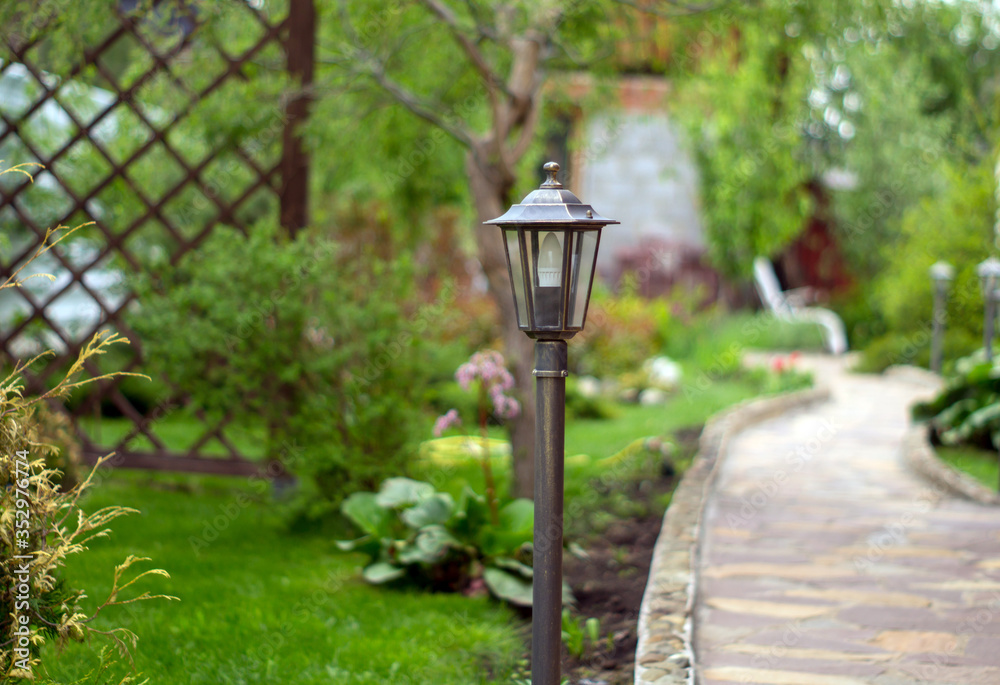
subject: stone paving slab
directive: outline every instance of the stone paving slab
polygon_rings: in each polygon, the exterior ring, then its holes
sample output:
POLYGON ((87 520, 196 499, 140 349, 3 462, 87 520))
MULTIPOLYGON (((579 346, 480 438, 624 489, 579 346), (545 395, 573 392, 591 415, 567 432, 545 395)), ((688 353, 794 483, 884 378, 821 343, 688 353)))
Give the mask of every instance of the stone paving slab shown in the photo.
POLYGON ((909 428, 908 406, 933 394, 932 384, 899 374, 881 377, 846 374, 843 360, 810 356, 804 360, 820 383, 831 388, 831 401, 795 411, 748 428, 729 441, 706 504, 697 561, 698 590, 693 619, 696 682, 702 685, 745 683, 804 685, 1000 684, 1000 511, 953 496, 951 489, 919 479, 903 462, 903 444, 909 428))

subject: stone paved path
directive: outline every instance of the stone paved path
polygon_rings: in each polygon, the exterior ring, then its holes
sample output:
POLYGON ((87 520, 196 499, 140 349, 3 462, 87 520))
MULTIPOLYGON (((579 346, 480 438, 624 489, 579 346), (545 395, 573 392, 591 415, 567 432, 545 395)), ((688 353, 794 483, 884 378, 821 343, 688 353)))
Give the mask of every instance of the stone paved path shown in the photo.
POLYGON ((1000 684, 1000 509, 956 499, 910 474, 902 462, 901 449, 910 403, 929 394, 928 388, 899 379, 869 377, 843 373, 843 363, 829 358, 806 359, 820 382, 832 386, 833 401, 797 411, 746 430, 732 441, 708 504, 702 535, 694 640, 699 685, 762 683, 774 685, 1000 684))

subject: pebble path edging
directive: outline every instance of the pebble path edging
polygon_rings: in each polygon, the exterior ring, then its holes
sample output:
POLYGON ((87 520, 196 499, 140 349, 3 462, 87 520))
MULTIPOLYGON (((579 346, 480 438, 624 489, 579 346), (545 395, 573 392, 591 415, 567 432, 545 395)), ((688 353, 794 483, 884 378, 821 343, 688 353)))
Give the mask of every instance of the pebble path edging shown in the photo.
POLYGON ((918 424, 911 427, 904 440, 904 455, 909 466, 918 474, 932 483, 943 487, 954 494, 985 505, 1000 505, 1000 494, 988 488, 970 476, 956 469, 939 458, 927 438, 927 425, 918 424))

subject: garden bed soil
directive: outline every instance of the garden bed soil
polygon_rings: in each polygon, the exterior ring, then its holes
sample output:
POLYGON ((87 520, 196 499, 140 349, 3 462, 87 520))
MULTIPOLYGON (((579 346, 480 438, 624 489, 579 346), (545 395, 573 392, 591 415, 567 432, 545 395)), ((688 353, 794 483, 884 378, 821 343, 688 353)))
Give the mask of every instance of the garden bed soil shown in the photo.
MULTIPOLYGON (((634 662, 638 638, 637 627, 639 612, 650 569, 654 546, 662 525, 662 515, 649 515, 615 521, 602 534, 586 541, 586 557, 564 554, 564 578, 571 587, 577 600, 573 616, 581 622, 587 618, 599 618, 601 640, 596 647, 588 644, 581 658, 569 654, 564 644, 562 668, 571 685, 631 685, 634 681, 634 662)), ((677 486, 675 477, 662 477, 652 482, 635 483, 630 496, 643 499, 648 505, 648 511, 657 511, 656 501, 677 486)), ((701 427, 680 430, 673 436, 678 445, 678 458, 692 457, 696 450, 701 427)))

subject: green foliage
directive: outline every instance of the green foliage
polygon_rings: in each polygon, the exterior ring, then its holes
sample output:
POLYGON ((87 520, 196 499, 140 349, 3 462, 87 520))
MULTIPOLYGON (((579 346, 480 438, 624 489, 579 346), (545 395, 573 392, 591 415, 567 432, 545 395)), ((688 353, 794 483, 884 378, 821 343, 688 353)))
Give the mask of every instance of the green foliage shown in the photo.
POLYGON ((562 613, 562 640, 566 647, 568 652, 578 660, 583 658, 588 649, 593 649, 597 647, 600 640, 600 620, 597 618, 575 619, 569 609, 564 609, 562 613))
POLYGON ((666 339, 672 319, 668 303, 664 300, 643 298, 627 282, 618 295, 611 295, 596 284, 587 316, 587 327, 574 339, 572 360, 578 373, 604 377, 613 377, 640 367, 648 359, 659 353, 666 339))
POLYGON ((492 523, 486 499, 466 487, 457 500, 447 493, 437 491, 429 483, 402 478, 390 478, 383 483, 378 493, 362 492, 351 495, 342 505, 343 512, 364 535, 356 540, 336 543, 345 551, 362 551, 370 557, 363 576, 370 583, 381 584, 405 577, 421 586, 448 591, 466 591, 480 579, 495 596, 518 606, 531 606, 532 570, 530 565, 533 518, 533 506, 530 500, 516 499, 507 503, 500 509, 497 523, 492 523))
POLYGON ((796 237, 814 207, 806 186, 813 173, 802 152, 803 142, 800 127, 803 114, 803 100, 811 82, 808 62, 800 57, 802 41, 788 38, 783 30, 793 10, 785 10, 785 3, 773 2, 765 10, 749 9, 737 40, 726 40, 713 48, 713 58, 703 60, 697 77, 684 82, 682 93, 687 106, 678 110, 692 143, 702 179, 702 205, 713 262, 729 277, 749 274, 754 256, 774 254, 796 237))
POLYGON ((613 404, 601 395, 589 395, 582 392, 579 385, 579 380, 571 374, 566 380, 566 412, 567 420, 582 419, 608 420, 617 416, 617 411, 613 404))
POLYGON ((409 326, 399 296, 408 273, 405 263, 386 264, 374 259, 344 259, 331 242, 303 232, 293 241, 261 226, 247 236, 220 229, 176 266, 155 269, 137 284, 140 305, 129 322, 143 339, 150 369, 186 391, 194 404, 217 418, 232 415, 236 423, 265 431, 267 458, 282 460, 290 469, 313 477, 307 494, 319 507, 316 513, 333 510, 345 494, 374 486, 389 473, 402 471, 417 437, 422 375, 418 360, 419 336, 429 324, 427 312, 418 312, 409 326))
MULTIPOLYGON (((109 535, 108 522, 138 510, 112 505, 87 513, 81 505, 81 496, 98 482, 96 478, 102 459, 77 487, 69 487, 76 474, 68 471, 67 479, 50 467, 61 463, 73 469, 72 441, 65 422, 55 418, 45 404, 65 398, 74 388, 122 374, 109 374, 80 381, 82 370, 114 346, 127 340, 103 331, 82 347, 77 358, 53 387, 39 396, 24 395, 25 374, 43 355, 16 365, 0 382, 0 606, 0 680, 7 681, 38 680, 56 658, 50 650, 43 659, 42 645, 53 639, 60 646, 99 635, 111 642, 117 651, 101 650, 100 666, 80 682, 104 683, 124 660, 131 662, 131 651, 139 638, 124 625, 101 630, 89 625, 97 614, 106 609, 155 598, 177 599, 147 592, 125 599, 119 594, 149 574, 170 577, 161 569, 147 570, 126 581, 125 574, 132 565, 149 559, 129 555, 114 570, 111 588, 106 599, 89 613, 83 606, 84 590, 67 581, 64 569, 67 559, 86 550, 88 542, 109 535)), ((35 253, 0 285, 0 290, 24 286, 18 275, 30 264, 75 230, 61 232, 49 230, 35 253)), ((134 675, 119 675, 119 685, 136 682, 134 675)), ((55 682, 45 675, 41 682, 55 682)))
POLYGON ((877 273, 884 263, 883 246, 895 244, 895 221, 920 198, 941 188, 941 162, 969 163, 989 155, 996 126, 995 88, 990 82, 1000 60, 994 30, 996 8, 974 3, 874 3, 857 0, 841 3, 804 3, 785 0, 769 0, 751 5, 736 3, 676 25, 677 54, 688 57, 668 67, 677 85, 676 115, 689 133, 703 177, 703 203, 710 250, 717 265, 728 275, 749 276, 752 257, 777 253, 799 234, 812 216, 835 221, 846 256, 862 278, 877 273), (829 188, 822 185, 828 171, 849 172, 856 182, 829 188))
MULTIPOLYGON (((114 524, 114 536, 89 544, 90 550, 67 561, 67 575, 88 588, 88 594, 100 598, 110 586, 108 570, 128 552, 147 556, 154 550, 157 561, 172 572, 162 591, 183 596, 183 603, 148 602, 121 608, 128 623, 116 623, 120 613, 99 615, 95 628, 125 624, 143 638, 135 655, 136 666, 153 684, 182 683, 196 685, 281 682, 302 685, 398 685, 402 682, 482 684, 505 682, 525 650, 521 623, 510 609, 485 597, 472 598, 448 593, 399 592, 369 585, 355 576, 362 555, 339 552, 326 534, 288 534, 283 513, 245 479, 118 470, 90 495, 86 502, 93 509, 116 503, 143 509, 143 516, 124 517, 114 524), (191 541, 225 511, 229 522, 207 548, 193 549, 191 541), (190 642, 199 646, 198 650, 178 652, 178 645, 190 642)), ((97 666, 96 647, 72 643, 53 657, 52 675, 62 683, 72 683, 97 666)))
POLYGON ((942 194, 924 199, 907 211, 900 222, 898 240, 885 248, 884 260, 886 267, 867 289, 870 310, 889 332, 872 342, 865 352, 864 369, 879 370, 892 363, 928 363, 930 336, 933 325, 933 285, 928 272, 931 265, 941 259, 955 266, 955 281, 949 286, 946 348, 950 358, 967 354, 977 347, 982 335, 983 304, 976 266, 992 252, 996 205, 994 195, 995 183, 992 164, 983 163, 970 168, 966 165, 947 168, 947 186, 942 194))
MULTIPOLYGON (((89 625, 96 613, 107 608, 154 598, 176 598, 145 593, 125 600, 118 594, 147 575, 168 575, 160 569, 147 570, 126 581, 123 574, 134 564, 149 560, 130 555, 115 568, 112 588, 106 600, 90 613, 83 610, 84 590, 67 583, 63 569, 69 556, 85 551, 88 541, 109 535, 108 522, 138 510, 112 505, 86 514, 81 505, 81 496, 94 485, 100 462, 76 488, 63 490, 59 485, 60 475, 46 464, 58 458, 59 447, 44 441, 52 423, 37 413, 44 400, 65 395, 86 361, 103 353, 108 346, 124 341, 120 338, 99 336, 82 350, 72 370, 55 388, 39 398, 23 395, 23 373, 27 367, 19 366, 0 383, 0 574, 5 580, 0 586, 0 674, 5 679, 30 679, 49 664, 42 657, 41 647, 50 639, 61 645, 100 634, 117 647, 118 657, 102 652, 103 670, 93 673, 94 682, 121 660, 129 659, 138 639, 134 632, 122 626, 101 631, 89 625)), ((134 682, 133 676, 124 676, 120 682, 134 682)))
POLYGON ((946 445, 969 445, 988 448, 1000 449, 1000 358, 996 357, 991 361, 986 360, 983 349, 956 362, 954 374, 949 377, 946 387, 935 399, 915 406, 913 412, 916 418, 929 419, 933 435, 946 445))
POLYGON ((562 618, 562 640, 568 652, 578 659, 582 659, 588 648, 594 649, 600 640, 601 628, 601 620, 597 618, 575 619, 569 609, 563 609, 562 618))

